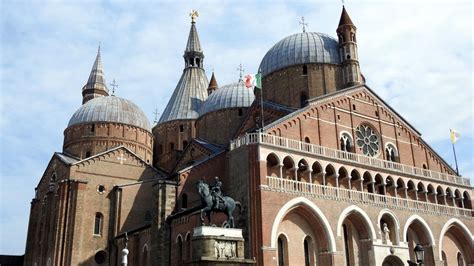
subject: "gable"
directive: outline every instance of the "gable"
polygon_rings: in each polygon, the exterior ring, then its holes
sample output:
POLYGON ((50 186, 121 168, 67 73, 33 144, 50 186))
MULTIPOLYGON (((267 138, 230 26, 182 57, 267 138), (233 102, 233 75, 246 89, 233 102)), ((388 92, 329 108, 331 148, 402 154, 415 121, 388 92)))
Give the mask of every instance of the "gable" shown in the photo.
POLYGON ((340 149, 340 139, 342 134, 347 133, 352 137, 354 152, 363 154, 362 148, 354 144, 356 136, 357 127, 361 125, 369 125, 380 138, 377 158, 387 160, 385 152, 387 145, 394 145, 398 154, 397 159, 400 163, 444 173, 455 174, 454 170, 424 141, 416 130, 393 109, 389 106, 369 88, 365 86, 356 86, 310 100, 309 105, 280 119, 265 127, 265 132, 271 134, 312 143, 318 145, 335 149, 340 149))
POLYGON ((148 164, 139 157, 124 146, 120 146, 98 154, 72 164, 72 171, 71 176, 73 176, 77 179, 86 178, 89 176, 103 176, 117 178, 125 180, 140 181, 158 178, 164 178, 165 174, 157 169, 148 164))
POLYGON ((177 171, 186 167, 192 165, 196 162, 202 161, 203 159, 208 158, 213 155, 223 150, 223 148, 209 143, 203 140, 199 139, 193 139, 189 145, 186 148, 182 155, 178 161, 174 171, 177 171))
MULTIPOLYGON (((48 191, 56 188, 59 181, 69 178, 69 168, 70 166, 64 158, 69 157, 59 153, 55 153, 51 158, 38 184, 36 188, 36 195, 45 195, 48 191)), ((72 162, 75 159, 71 159, 72 162)))

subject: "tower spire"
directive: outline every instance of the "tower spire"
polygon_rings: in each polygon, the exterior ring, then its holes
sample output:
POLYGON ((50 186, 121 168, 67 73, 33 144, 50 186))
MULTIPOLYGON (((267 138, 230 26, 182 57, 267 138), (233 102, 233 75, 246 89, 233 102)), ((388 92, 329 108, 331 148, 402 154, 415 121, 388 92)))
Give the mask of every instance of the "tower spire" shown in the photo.
POLYGON ((208 91, 208 95, 212 94, 218 87, 218 86, 215 76, 214 71, 213 70, 212 74, 207 91, 208 91))
POLYGON ((198 17, 198 13, 196 10, 192 10, 190 14, 191 20, 191 26, 189 34, 187 43, 184 54, 185 63, 185 67, 196 67, 203 68, 203 62, 204 56, 199 39, 196 27, 196 18, 198 17))
POLYGON ((101 49, 99 44, 97 55, 95 60, 87 82, 85 86, 84 86, 82 90, 83 100, 83 104, 92 99, 97 97, 104 96, 108 96, 108 88, 107 88, 103 69, 101 57, 101 49))
POLYGON ((338 27, 336 31, 338 36, 340 53, 343 70, 343 81, 344 87, 348 87, 363 83, 360 71, 357 48, 356 31, 356 27, 349 16, 348 12, 346 10, 344 4, 342 10, 342 11, 338 27))

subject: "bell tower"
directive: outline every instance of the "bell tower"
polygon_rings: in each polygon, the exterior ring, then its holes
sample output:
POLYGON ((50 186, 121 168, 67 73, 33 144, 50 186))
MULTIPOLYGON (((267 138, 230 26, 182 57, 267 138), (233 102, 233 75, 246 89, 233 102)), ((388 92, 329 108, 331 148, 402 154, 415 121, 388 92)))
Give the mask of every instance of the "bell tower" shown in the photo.
POLYGON ((339 45, 339 52, 342 64, 343 82, 343 87, 348 87, 356 85, 363 84, 360 72, 360 68, 358 58, 356 34, 356 27, 351 20, 344 6, 343 7, 342 12, 337 30, 338 39, 339 45))

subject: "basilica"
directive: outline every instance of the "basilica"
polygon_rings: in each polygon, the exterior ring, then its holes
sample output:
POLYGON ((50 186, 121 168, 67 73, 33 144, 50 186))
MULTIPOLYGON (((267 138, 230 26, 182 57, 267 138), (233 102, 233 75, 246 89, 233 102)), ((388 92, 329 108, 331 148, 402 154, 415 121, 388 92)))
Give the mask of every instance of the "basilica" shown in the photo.
POLYGON ((421 138, 421 134, 382 99, 366 82, 358 58, 357 29, 344 6, 339 19, 334 20, 335 34, 302 31, 277 41, 263 56, 260 64, 261 86, 249 86, 241 79, 234 83, 222 85, 218 83, 218 75, 204 73, 205 47, 201 47, 197 27, 197 13, 193 11, 188 39, 185 46, 183 72, 159 120, 153 126, 138 105, 111 92, 106 84, 100 49, 82 91, 82 104, 71 117, 65 130, 62 150, 53 154, 35 190, 31 205, 24 265, 298 265, 349 265, 390 266, 407 265, 407 261, 428 266, 455 265, 474 265, 474 234, 473 189, 469 179, 461 176, 421 138), (201 233, 206 230, 224 232, 229 225, 224 213, 213 213, 211 223, 203 230, 201 218, 203 203, 196 184, 216 184, 223 197, 230 197, 241 205, 232 212, 234 219, 232 225, 241 235, 227 236, 225 251, 216 240, 215 252, 201 257, 206 246, 201 233))

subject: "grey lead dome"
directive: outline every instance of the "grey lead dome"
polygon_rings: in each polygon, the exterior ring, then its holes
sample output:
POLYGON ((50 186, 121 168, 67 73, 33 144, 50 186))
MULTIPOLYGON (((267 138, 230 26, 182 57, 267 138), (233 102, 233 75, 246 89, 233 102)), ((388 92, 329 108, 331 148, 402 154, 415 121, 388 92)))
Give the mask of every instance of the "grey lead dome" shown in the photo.
POLYGON ((95 98, 87 102, 78 109, 73 115, 68 123, 68 127, 79 124, 97 122, 107 122, 120 123, 135 126, 151 132, 150 124, 145 114, 139 107, 129 100, 113 96, 106 96, 95 98))
POLYGON ((313 32, 302 32, 286 37, 274 45, 266 54, 262 60, 260 66, 260 70, 264 76, 278 70, 295 65, 317 63, 340 64, 339 51, 339 45, 337 41, 329 35, 313 32))
POLYGON ((200 116, 213 111, 229 108, 248 107, 253 103, 255 97, 253 93, 253 88, 251 89, 245 87, 244 83, 241 80, 240 82, 228 84, 214 91, 207 99, 204 103, 200 112, 200 116))

